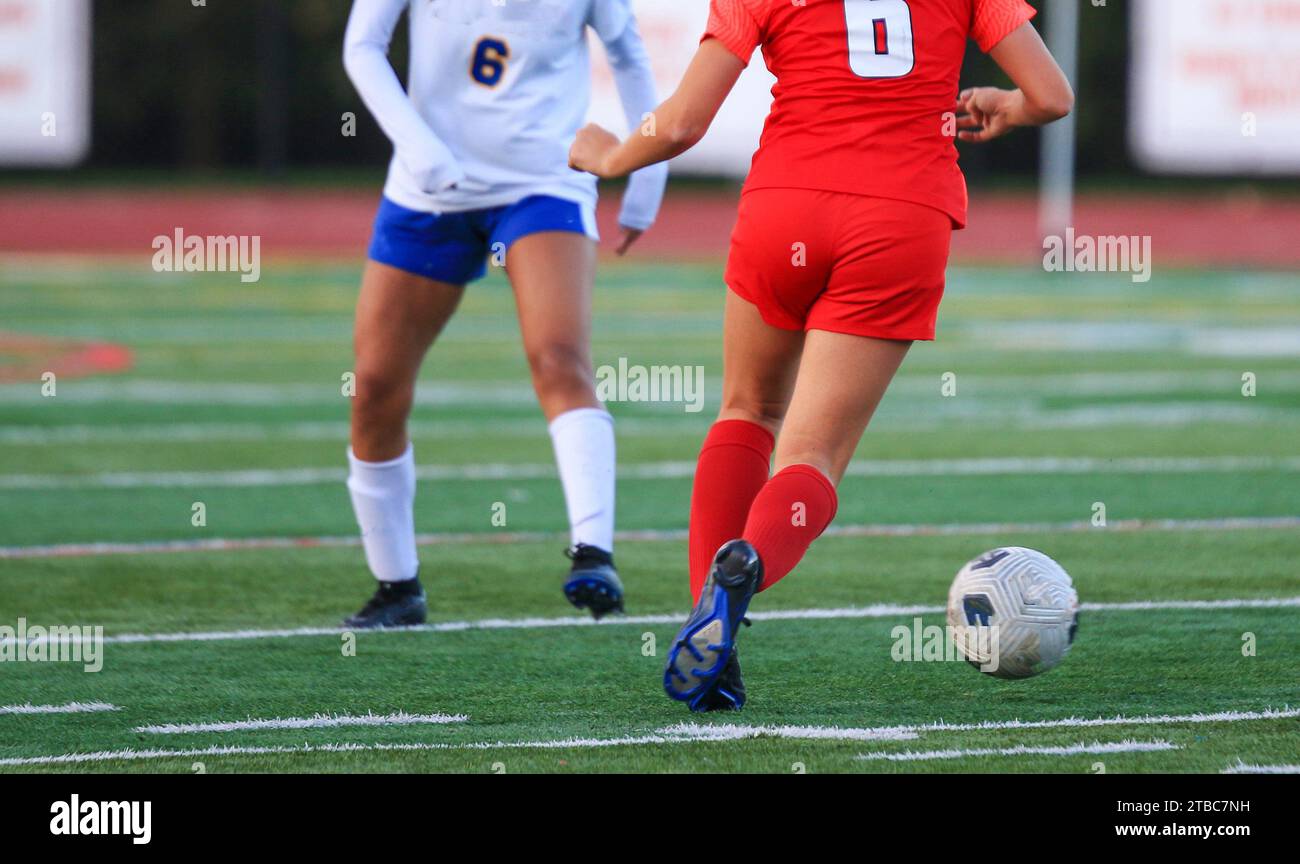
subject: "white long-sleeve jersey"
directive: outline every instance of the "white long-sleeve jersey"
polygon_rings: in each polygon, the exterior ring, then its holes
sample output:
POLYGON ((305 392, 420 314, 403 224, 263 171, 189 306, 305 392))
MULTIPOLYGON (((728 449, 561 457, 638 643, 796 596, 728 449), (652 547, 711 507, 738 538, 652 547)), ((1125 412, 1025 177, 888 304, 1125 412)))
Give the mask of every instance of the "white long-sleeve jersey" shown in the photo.
MULTIPOLYGON (((359 94, 395 147, 383 194, 402 207, 427 212, 454 212, 508 205, 531 195, 550 195, 595 206, 596 179, 567 167, 568 150, 589 109, 591 74, 586 28, 591 27, 605 44, 629 124, 634 128, 658 104, 650 65, 627 0, 355 0, 345 38, 344 65, 359 94), (409 10, 411 42, 408 91, 404 91, 386 55, 401 12, 409 10)), ((620 222, 630 228, 648 228, 658 213, 668 170, 661 164, 634 174, 625 195, 620 222)))

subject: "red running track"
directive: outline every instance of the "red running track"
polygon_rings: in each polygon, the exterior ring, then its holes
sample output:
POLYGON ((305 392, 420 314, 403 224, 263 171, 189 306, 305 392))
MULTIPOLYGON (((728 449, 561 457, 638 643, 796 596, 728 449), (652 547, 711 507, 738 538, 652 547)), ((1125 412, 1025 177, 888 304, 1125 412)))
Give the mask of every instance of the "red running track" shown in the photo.
MULTIPOLYGON (((240 192, 198 191, 152 191, 133 188, 97 190, 0 189, 0 252, 152 255, 152 238, 182 228, 188 235, 261 235, 263 255, 359 259, 364 253, 378 192, 289 190, 240 192)), ((1085 195, 1078 203, 1075 226, 1079 235, 1151 235, 1155 266, 1300 268, 1300 203, 1249 195, 1156 197, 1144 195, 1085 195)), ((1036 201, 1032 195, 984 194, 973 193, 969 228, 954 236, 953 260, 958 263, 1035 264, 1043 255, 1036 228, 1036 201)), ((632 254, 644 258, 722 258, 726 252, 738 192, 670 191, 661 219, 632 254)), ((600 210, 601 229, 608 241, 613 236, 617 202, 608 194, 600 210)))

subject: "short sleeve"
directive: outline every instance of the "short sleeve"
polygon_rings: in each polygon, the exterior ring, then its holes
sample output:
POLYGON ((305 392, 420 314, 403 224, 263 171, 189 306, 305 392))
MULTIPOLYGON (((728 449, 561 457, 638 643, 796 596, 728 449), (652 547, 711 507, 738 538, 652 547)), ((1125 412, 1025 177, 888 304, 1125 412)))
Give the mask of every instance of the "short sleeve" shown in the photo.
POLYGON ((609 43, 618 39, 633 19, 630 0, 592 0, 588 23, 604 43, 609 43))
POLYGON ((760 44, 762 37, 762 28, 755 15, 751 0, 711 0, 708 24, 704 35, 701 41, 711 38, 716 39, 743 62, 748 64, 756 47, 760 44))
POLYGON ((987 53, 1006 37, 1036 15, 1036 10, 1023 0, 975 0, 971 36, 978 44, 981 50, 987 53))

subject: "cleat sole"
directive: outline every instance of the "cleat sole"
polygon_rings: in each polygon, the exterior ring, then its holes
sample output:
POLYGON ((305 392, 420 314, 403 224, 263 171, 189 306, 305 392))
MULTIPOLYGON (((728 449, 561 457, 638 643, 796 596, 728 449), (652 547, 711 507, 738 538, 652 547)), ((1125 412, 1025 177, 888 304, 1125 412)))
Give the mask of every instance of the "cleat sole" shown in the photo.
POLYGON ((624 612, 623 596, 605 580, 596 578, 578 578, 568 581, 564 587, 565 596, 575 608, 589 610, 597 620, 609 614, 624 612))

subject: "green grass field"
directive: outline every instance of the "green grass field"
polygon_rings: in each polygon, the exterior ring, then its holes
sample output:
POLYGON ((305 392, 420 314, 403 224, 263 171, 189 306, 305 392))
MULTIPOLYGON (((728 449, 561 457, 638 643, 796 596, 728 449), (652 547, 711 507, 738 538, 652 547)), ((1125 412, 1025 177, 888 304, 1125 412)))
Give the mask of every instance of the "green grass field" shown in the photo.
POLYGON ((560 591, 566 531, 544 423, 532 401, 508 291, 499 273, 475 288, 427 364, 412 429, 423 477, 416 506, 433 627, 345 637, 330 629, 371 591, 343 483, 348 409, 340 378, 350 367, 350 319, 358 268, 268 262, 257 285, 230 274, 156 275, 145 261, 37 262, 27 258, 0 269, 0 369, 38 362, 8 347, 5 334, 122 343, 136 354, 129 375, 58 378, 56 396, 43 396, 38 375, 0 383, 0 625, 101 625, 109 639, 99 673, 75 663, 0 662, 0 771, 328 771, 1215 772, 1238 765, 1295 766, 1300 754, 1300 274, 1161 272, 1146 286, 1119 275, 1048 275, 1034 270, 954 269, 937 344, 915 347, 842 487, 836 534, 818 542, 799 570, 753 605, 759 619, 741 638, 750 703, 739 715, 694 717, 660 692, 663 652, 689 602, 683 564, 691 463, 718 402, 721 267, 643 262, 603 266, 597 300, 596 363, 703 366, 707 397, 699 414, 679 404, 619 403, 619 556, 630 618, 593 627, 573 616, 560 591), (993 545, 1039 547, 1071 571, 1085 607, 1077 644, 1058 670, 1023 682, 993 680, 958 662, 894 662, 895 627, 939 623, 949 581, 963 563, 993 545), (454 720, 158 733, 144 726, 406 713, 454 720), (19 714, 18 708, 76 702, 115 705, 116 710, 19 714), (207 525, 191 524, 200 501, 207 525))

